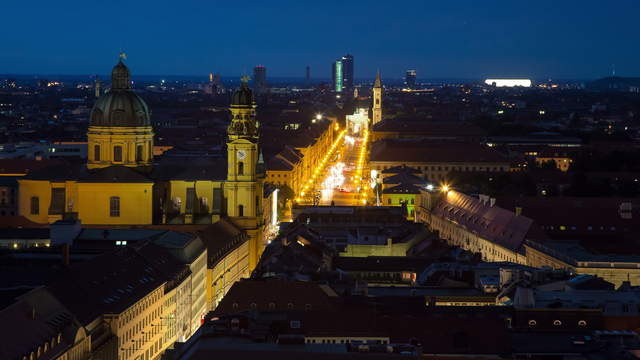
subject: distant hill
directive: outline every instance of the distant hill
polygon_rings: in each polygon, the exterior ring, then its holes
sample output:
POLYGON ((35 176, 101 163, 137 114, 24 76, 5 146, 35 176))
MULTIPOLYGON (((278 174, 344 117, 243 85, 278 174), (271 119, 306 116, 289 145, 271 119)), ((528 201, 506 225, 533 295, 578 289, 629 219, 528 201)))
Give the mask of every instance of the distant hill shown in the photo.
POLYGON ((619 77, 613 76, 611 77, 606 77, 587 83, 586 87, 591 90, 598 91, 640 92, 640 77, 619 77))

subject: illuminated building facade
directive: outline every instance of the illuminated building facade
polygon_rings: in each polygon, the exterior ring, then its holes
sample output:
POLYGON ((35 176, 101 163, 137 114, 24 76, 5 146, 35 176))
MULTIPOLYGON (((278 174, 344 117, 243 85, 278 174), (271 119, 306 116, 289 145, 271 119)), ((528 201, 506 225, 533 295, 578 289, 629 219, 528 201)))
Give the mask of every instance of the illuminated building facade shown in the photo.
POLYGON ((249 256, 251 266, 255 266, 258 259, 262 227, 261 208, 264 171, 259 165, 258 132, 253 95, 245 80, 234 95, 230 109, 232 120, 228 129, 227 158, 153 163, 153 130, 150 124, 150 113, 145 103, 130 87, 130 72, 121 59, 112 71, 112 89, 98 99, 92 112, 88 134, 89 152, 87 164, 55 166, 32 172, 18 180, 19 188, 18 213, 34 222, 44 224, 70 217, 78 218, 83 224, 110 225, 193 224, 211 224, 226 216, 231 216, 250 237, 249 256))
POLYGON ((332 71, 333 87, 334 91, 338 93, 342 92, 343 88, 343 64, 341 60, 337 60, 333 63, 332 67, 332 71))
POLYGON ((295 134, 291 134, 298 140, 288 145, 271 159, 267 162, 266 181, 276 186, 283 185, 289 186, 295 194, 299 194, 306 183, 312 176, 324 157, 330 150, 335 141, 338 136, 340 129, 335 118, 327 118, 319 122, 314 123, 309 129, 301 130, 295 134))

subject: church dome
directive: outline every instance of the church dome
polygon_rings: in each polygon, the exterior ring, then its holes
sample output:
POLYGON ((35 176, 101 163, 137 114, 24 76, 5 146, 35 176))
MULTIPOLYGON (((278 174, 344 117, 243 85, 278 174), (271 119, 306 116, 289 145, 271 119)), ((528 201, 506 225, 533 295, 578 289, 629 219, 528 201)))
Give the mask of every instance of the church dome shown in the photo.
POLYGON ((231 104, 233 106, 249 106, 253 105, 254 100, 253 99, 253 95, 251 90, 248 86, 246 81, 243 80, 241 85, 239 89, 233 94, 231 104))
POLYGON ((111 127, 143 127, 150 126, 150 116, 148 108, 143 99, 131 90, 130 85, 130 73, 128 67, 121 61, 112 69, 112 86, 110 91, 98 98, 92 110, 90 118, 90 126, 111 127))

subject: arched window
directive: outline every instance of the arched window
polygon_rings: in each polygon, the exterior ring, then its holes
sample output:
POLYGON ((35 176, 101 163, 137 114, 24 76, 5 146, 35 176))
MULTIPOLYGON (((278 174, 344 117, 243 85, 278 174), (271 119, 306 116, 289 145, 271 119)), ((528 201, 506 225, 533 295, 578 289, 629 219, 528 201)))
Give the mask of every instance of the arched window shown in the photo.
POLYGON ((96 161, 100 161, 100 147, 99 145, 95 145, 94 148, 94 160, 96 161))
POLYGON ((123 155, 122 154, 122 146, 114 146, 114 154, 113 158, 114 162, 122 162, 123 155))
POLYGON ((242 205, 238 205, 238 216, 240 217, 244 216, 244 206, 242 205))
POLYGON ((136 161, 139 162, 143 161, 143 145, 137 145, 136 148, 136 161))
POLYGON ((238 175, 244 175, 244 164, 241 160, 239 163, 238 161, 238 175))
POLYGON ((120 198, 115 196, 111 197, 110 198, 110 217, 119 217, 120 215, 120 198))

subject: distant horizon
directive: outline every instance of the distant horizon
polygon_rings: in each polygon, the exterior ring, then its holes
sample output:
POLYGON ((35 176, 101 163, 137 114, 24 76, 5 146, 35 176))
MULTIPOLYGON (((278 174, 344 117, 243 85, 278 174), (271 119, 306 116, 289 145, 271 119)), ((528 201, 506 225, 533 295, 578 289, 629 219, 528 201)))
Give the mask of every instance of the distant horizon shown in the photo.
MULTIPOLYGON (((481 77, 416 77, 417 82, 432 81, 483 81, 488 78, 509 79, 530 79, 535 82, 548 81, 592 81, 604 78, 614 77, 623 78, 638 78, 635 76, 627 76, 618 74, 614 75, 609 74, 604 76, 592 78, 566 78, 558 77, 554 78, 540 77, 491 76, 481 77)), ((79 79, 83 78, 92 79, 97 76, 102 80, 110 80, 111 74, 60 74, 28 73, 0 73, 0 79, 5 78, 28 79, 33 80, 44 79, 48 79, 59 77, 79 79)), ((178 74, 132 74, 132 79, 141 78, 154 78, 191 79, 202 78, 203 82, 208 81, 209 74, 198 75, 178 74)), ((304 81, 307 79, 303 76, 267 76, 267 80, 293 80, 304 81)), ((235 81, 240 82, 241 75, 220 75, 222 79, 226 79, 226 81, 235 81)), ((331 82, 332 78, 327 77, 310 78, 311 82, 331 82)), ((404 76, 392 77, 382 75, 380 79, 397 81, 404 80, 404 76)), ((355 82, 371 81, 375 81, 375 76, 370 77, 355 77, 355 82)))

